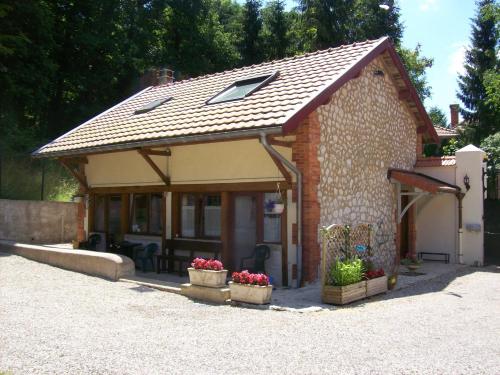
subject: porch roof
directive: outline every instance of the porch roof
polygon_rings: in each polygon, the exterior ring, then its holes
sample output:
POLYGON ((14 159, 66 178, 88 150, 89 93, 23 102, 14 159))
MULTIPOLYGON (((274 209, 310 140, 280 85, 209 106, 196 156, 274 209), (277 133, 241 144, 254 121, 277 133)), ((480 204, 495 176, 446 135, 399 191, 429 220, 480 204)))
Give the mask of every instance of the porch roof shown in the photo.
POLYGON ((77 127, 34 152, 35 157, 56 157, 82 155, 90 153, 158 146, 197 141, 210 141, 214 139, 256 136, 257 132, 264 131, 285 134, 292 131, 315 109, 326 102, 332 94, 351 79, 356 77, 372 60, 382 54, 391 65, 391 74, 397 78, 398 88, 413 111, 417 126, 417 131, 424 134, 426 139, 438 141, 436 132, 389 38, 385 37, 377 40, 367 41, 274 61, 147 88, 77 127), (207 105, 207 100, 237 81, 267 75, 277 71, 277 77, 250 95, 242 99, 207 105), (149 112, 136 111, 155 101, 172 97, 149 112))
POLYGON ((399 169, 391 169, 388 170, 388 178, 395 180, 403 184, 415 187, 422 190, 433 194, 438 193, 445 193, 458 194, 462 191, 460 187, 421 173, 399 169))

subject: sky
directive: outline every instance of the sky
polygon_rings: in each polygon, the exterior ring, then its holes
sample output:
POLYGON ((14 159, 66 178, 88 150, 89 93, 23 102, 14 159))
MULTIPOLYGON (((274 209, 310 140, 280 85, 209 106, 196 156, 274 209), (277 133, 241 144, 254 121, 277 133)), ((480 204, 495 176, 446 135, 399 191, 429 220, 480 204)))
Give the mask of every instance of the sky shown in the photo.
POLYGON ((403 47, 413 48, 420 42, 423 56, 434 58, 434 64, 427 72, 427 78, 432 88, 432 97, 424 102, 427 109, 432 106, 436 106, 443 110, 449 116, 449 105, 455 103, 461 104, 456 95, 458 88, 457 79, 459 73, 463 73, 463 65, 465 50, 470 43, 471 29, 471 19, 475 16, 476 8, 474 0, 400 0, 399 4, 401 9, 402 21, 405 27, 403 37, 403 47))
MULTIPOLYGON (((471 20, 475 15, 476 6, 474 0, 399 0, 404 31, 402 45, 408 48, 414 48, 417 44, 421 45, 422 55, 433 58, 434 62, 433 66, 427 70, 427 79, 432 88, 432 97, 428 99, 424 103, 427 109, 435 105, 445 112, 449 119, 449 104, 460 103, 456 96, 458 86, 457 82, 458 74, 463 71, 463 62, 465 50, 469 43, 471 32, 471 20)), ((287 7, 290 8, 296 5, 295 0, 287 0, 287 7)))

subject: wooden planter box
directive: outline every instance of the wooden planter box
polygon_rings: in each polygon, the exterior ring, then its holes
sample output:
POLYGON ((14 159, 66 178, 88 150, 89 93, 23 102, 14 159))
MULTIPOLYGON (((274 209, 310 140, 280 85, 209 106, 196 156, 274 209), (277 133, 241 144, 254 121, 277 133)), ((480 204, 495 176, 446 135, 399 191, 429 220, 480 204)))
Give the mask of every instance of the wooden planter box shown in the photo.
POLYGON ((271 285, 265 286, 251 285, 235 283, 231 281, 229 284, 231 299, 232 301, 236 301, 255 304, 266 304, 270 303, 273 286, 271 285))
POLYGON ((220 288, 226 285, 227 270, 216 271, 210 270, 200 270, 192 268, 188 268, 189 278, 191 284, 201 286, 213 288, 220 288))
POLYGON ((322 299, 323 303, 342 305, 350 303, 354 301, 362 299, 366 297, 366 281, 362 281, 357 283, 345 286, 336 286, 324 285, 322 293, 322 299))
POLYGON ((372 279, 367 280, 366 283, 366 296, 369 297, 378 294, 387 292, 388 288, 388 279, 386 275, 384 275, 384 276, 372 279))

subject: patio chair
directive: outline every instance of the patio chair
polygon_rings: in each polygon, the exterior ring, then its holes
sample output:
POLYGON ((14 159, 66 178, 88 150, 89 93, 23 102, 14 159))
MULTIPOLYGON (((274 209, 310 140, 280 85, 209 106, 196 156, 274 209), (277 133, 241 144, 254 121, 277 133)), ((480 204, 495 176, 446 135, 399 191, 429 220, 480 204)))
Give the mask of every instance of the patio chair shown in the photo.
POLYGON ((265 268, 265 261, 270 258, 270 250, 269 246, 265 245, 257 245, 254 249, 252 255, 246 257, 242 257, 240 265, 240 269, 247 269, 251 272, 256 273, 266 273, 265 268), (248 268, 245 264, 251 264, 248 268))
POLYGON ((87 241, 82 242, 79 246, 83 249, 89 250, 96 251, 98 243, 99 245, 101 241, 101 237, 99 234, 93 233, 95 234, 91 234, 88 238, 87 241))
POLYGON ((136 264, 137 266, 137 261, 140 265, 141 272, 147 272, 147 270, 148 260, 151 264, 151 269, 153 272, 155 268, 154 263, 154 258, 156 253, 158 249, 158 245, 155 243, 151 243, 147 245, 146 245, 143 250, 141 250, 137 253, 135 258, 136 264))

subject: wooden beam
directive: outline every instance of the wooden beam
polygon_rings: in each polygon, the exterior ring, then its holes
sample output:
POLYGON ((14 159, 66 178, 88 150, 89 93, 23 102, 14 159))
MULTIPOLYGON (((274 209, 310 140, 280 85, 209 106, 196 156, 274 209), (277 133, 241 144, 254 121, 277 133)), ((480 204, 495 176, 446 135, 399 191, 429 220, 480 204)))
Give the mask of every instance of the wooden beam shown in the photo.
POLYGON ((68 158, 63 157, 62 159, 66 160, 68 163, 73 164, 88 164, 88 160, 86 156, 78 156, 76 157, 66 157, 68 158))
POLYGON ((171 156, 171 152, 170 149, 164 150, 166 151, 155 150, 144 148, 141 151, 148 155, 167 156, 165 157, 171 156))
POLYGON ((410 100, 412 99, 410 91, 407 89, 403 89, 405 90, 400 90, 398 94, 399 100, 410 100))
POLYGON ((91 187, 89 191, 95 194, 128 193, 146 193, 170 191, 175 193, 182 192, 220 192, 224 191, 231 192, 272 192, 276 191, 276 184, 280 182, 280 188, 285 189, 291 188, 291 185, 284 180, 277 181, 267 181, 249 182, 227 183, 201 184, 172 184, 168 186, 162 185, 121 186, 99 187, 91 187))
POLYGON ((157 174, 161 179, 167 186, 170 185, 170 178, 164 174, 161 170, 154 162, 150 157, 147 152, 139 148, 138 152, 145 160, 157 174))
POLYGON ((286 147, 291 148, 293 144, 294 143, 289 141, 285 141, 277 140, 272 138, 268 140, 268 143, 275 146, 286 147))
MULTIPOLYGON (((292 185, 292 177, 288 170, 287 169, 279 159, 272 154, 266 149, 266 150, 273 161, 285 179, 288 185, 292 185)), ((270 140, 267 141, 270 143, 270 140)))
POLYGON ((74 166, 67 161, 67 160, 60 158, 59 160, 62 165, 77 179, 84 191, 88 191, 88 186, 85 175, 78 170, 80 165, 74 166))
POLYGON ((425 126, 418 126, 417 129, 417 134, 422 134, 426 132, 427 131, 427 127, 425 126))
POLYGON ((168 190, 175 192, 220 192, 224 191, 231 192, 272 192, 276 191, 276 184, 279 183, 282 189, 287 189, 289 185, 285 180, 280 181, 273 181, 251 182, 227 183, 203 184, 173 184, 169 186, 168 190))

